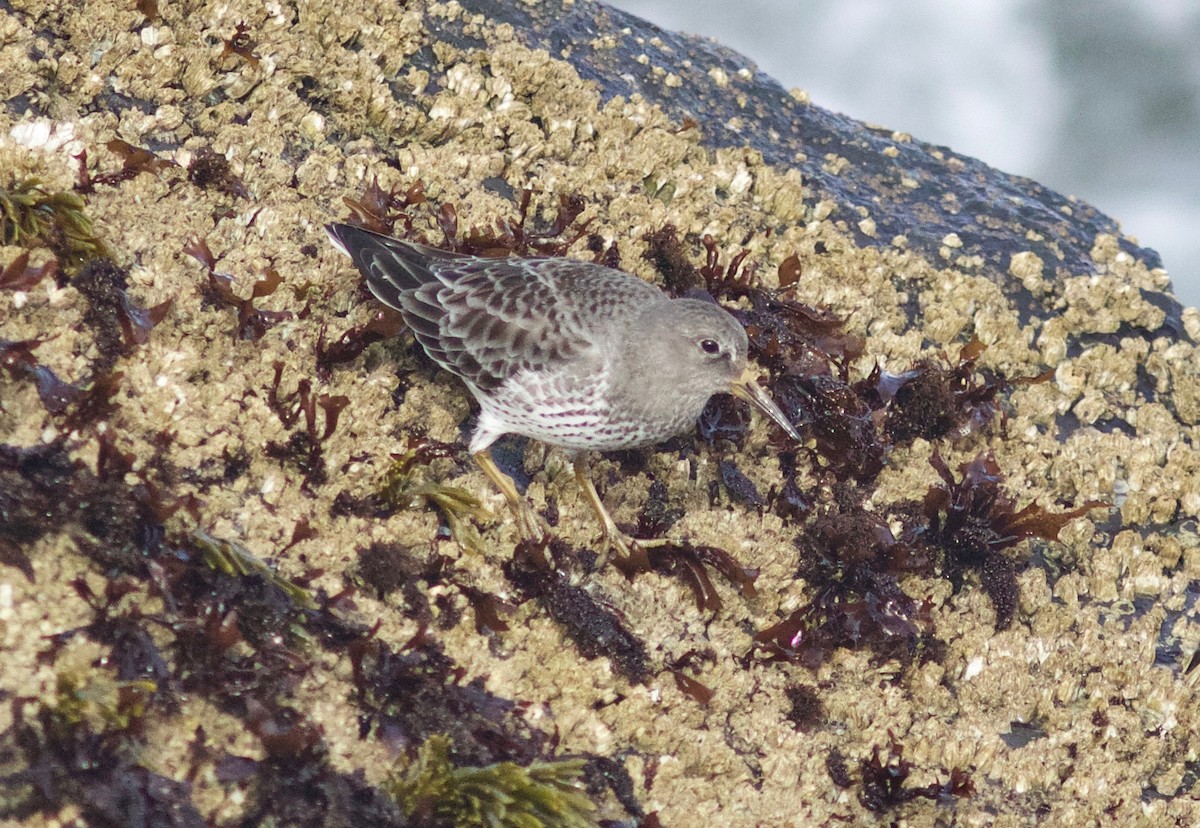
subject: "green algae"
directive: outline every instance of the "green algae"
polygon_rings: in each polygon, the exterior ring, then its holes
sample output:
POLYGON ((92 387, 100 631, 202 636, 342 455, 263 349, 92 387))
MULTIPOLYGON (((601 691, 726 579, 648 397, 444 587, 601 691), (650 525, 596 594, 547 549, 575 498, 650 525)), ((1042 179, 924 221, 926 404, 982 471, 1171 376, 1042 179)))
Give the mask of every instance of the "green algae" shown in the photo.
POLYGON ((450 756, 450 739, 435 734, 422 744, 414 761, 393 773, 385 787, 408 817, 427 820, 437 825, 450 825, 466 828, 485 825, 489 828, 589 828, 598 825, 593 816, 594 806, 581 789, 580 780, 585 761, 578 759, 551 762, 539 761, 523 767, 511 762, 502 762, 482 767, 453 767, 450 756))
POLYGON ((86 200, 77 193, 64 191, 56 192, 48 190, 37 177, 30 177, 0 190, 0 245, 44 246, 52 250, 63 266, 69 270, 89 260, 108 256, 107 248, 94 232, 91 220, 85 213, 86 200))

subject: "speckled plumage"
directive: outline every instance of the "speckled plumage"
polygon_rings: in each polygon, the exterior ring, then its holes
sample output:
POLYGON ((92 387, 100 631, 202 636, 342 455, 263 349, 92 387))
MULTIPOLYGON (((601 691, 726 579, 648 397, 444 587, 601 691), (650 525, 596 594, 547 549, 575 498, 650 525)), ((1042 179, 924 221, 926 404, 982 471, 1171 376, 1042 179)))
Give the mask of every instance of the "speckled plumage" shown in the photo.
MULTIPOLYGON (((482 408, 469 448, 493 479, 500 474, 485 456, 490 445, 505 432, 524 435, 577 454, 584 451, 622 449, 658 443, 690 427, 713 394, 725 391, 744 396, 798 439, 793 428, 746 371, 748 340, 739 323, 716 303, 697 299, 673 299, 636 277, 600 265, 565 259, 493 259, 465 256, 383 236, 338 223, 326 227, 333 242, 353 259, 375 297, 400 312, 425 352, 440 365, 461 378, 482 408)), ((609 537, 616 529, 577 464, 609 537)), ((512 504, 515 489, 497 480, 512 504)))

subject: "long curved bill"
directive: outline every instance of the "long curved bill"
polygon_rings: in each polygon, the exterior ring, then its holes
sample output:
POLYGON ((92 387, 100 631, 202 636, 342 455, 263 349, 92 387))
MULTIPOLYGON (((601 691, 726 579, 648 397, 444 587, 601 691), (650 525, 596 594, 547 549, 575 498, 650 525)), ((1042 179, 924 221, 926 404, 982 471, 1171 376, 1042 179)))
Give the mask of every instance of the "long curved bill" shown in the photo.
POLYGON ((802 442, 801 436, 772 399, 768 395, 764 389, 759 385, 754 371, 748 366, 739 378, 733 381, 730 391, 733 395, 748 402, 782 428, 792 439, 802 442))

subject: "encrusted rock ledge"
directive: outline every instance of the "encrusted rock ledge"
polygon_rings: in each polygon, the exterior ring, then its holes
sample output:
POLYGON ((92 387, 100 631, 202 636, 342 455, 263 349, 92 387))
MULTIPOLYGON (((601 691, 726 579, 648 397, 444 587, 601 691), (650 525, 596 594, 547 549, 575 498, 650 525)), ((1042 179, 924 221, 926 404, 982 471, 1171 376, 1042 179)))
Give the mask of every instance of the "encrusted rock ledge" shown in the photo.
POLYGON ((1092 208, 953 153, 822 110, 719 46, 662 32, 593 2, 82 3, 0 0, 0 662, 0 816, 58 824, 437 824, 466 797, 512 796, 510 807, 549 824, 810 825, 882 820, 965 825, 1196 824, 1200 479, 1200 319, 1175 301, 1159 261, 1092 208), (468 396, 395 337, 319 227, 352 216, 456 247, 602 258, 674 290, 707 287, 744 318, 773 390, 811 440, 798 449, 721 402, 698 431, 654 451, 597 459, 594 474, 619 523, 686 537, 688 546, 574 585, 596 529, 561 457, 512 441, 504 460, 555 526, 554 571, 517 543, 499 497, 463 455, 468 396))

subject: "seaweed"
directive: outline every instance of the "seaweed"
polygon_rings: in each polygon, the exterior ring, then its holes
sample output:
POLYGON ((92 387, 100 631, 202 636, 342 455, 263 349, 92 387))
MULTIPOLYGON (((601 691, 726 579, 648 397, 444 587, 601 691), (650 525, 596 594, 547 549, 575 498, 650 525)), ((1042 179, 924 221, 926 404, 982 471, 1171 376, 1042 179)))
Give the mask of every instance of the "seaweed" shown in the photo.
POLYGON ((778 283, 781 290, 784 290, 793 286, 798 282, 802 275, 803 271, 803 267, 798 255, 794 253, 782 261, 777 269, 778 283))
POLYGON ((562 256, 580 239, 586 237, 591 218, 574 228, 573 234, 564 238, 563 234, 570 230, 586 207, 586 201, 581 194, 559 194, 557 214, 547 229, 541 232, 530 230, 527 226, 532 190, 524 189, 518 207, 518 217, 514 220, 496 219, 494 229, 473 227, 460 237, 456 210, 452 204, 442 204, 434 214, 445 238, 444 247, 452 251, 476 256, 499 257, 508 255, 527 256, 562 256))
POLYGON ((347 329, 334 342, 327 344, 326 336, 327 327, 323 325, 319 333, 316 349, 316 372, 319 379, 326 381, 331 377, 333 365, 350 361, 358 357, 366 347, 378 341, 389 339, 398 334, 404 329, 403 317, 397 312, 385 307, 380 307, 375 310, 367 323, 347 329))
POLYGON ((685 252, 674 225, 666 224, 657 230, 646 233, 642 238, 648 245, 642 258, 651 262, 662 276, 667 290, 672 296, 705 295, 713 299, 734 298, 763 294, 753 263, 742 268, 750 251, 743 250, 734 256, 728 265, 722 266, 717 241, 707 233, 699 240, 705 251, 705 262, 699 268, 692 264, 685 252))
POLYGON ((671 670, 670 672, 679 690, 702 706, 707 706, 715 695, 715 691, 701 682, 688 676, 680 670, 671 670))
POLYGON ((587 249, 593 253, 593 262, 614 269, 619 269, 621 258, 618 244, 615 239, 606 244, 605 239, 599 233, 590 233, 587 238, 587 249))
MULTIPOLYGON (((428 598, 420 585, 421 580, 430 586, 451 583, 465 596, 474 613, 476 631, 482 634, 507 631, 508 626, 501 616, 511 611, 511 607, 499 597, 458 581, 450 576, 448 558, 437 554, 421 560, 412 550, 394 543, 376 542, 360 552, 354 580, 382 599, 398 591, 402 594, 406 615, 423 624, 429 624, 433 617, 428 598)), ((451 606, 444 606, 438 621, 439 626, 452 627, 460 617, 451 606)))
POLYGON ((763 292, 756 274, 757 266, 754 262, 744 266, 749 250, 743 250, 733 256, 727 266, 722 266, 717 242, 711 235, 705 234, 700 241, 705 249, 705 263, 699 268, 699 275, 703 282, 706 291, 715 298, 736 298, 763 292))
MULTIPOLYGON (((311 667, 307 654, 316 644, 338 650, 366 633, 362 626, 342 620, 334 611, 338 601, 321 594, 314 596, 300 584, 283 579, 235 543, 218 539, 195 529, 182 537, 163 543, 160 553, 148 563, 150 581, 163 600, 165 613, 152 619, 172 633, 163 646, 170 655, 172 684, 187 693, 206 696, 219 707, 251 721, 264 737, 277 738, 280 750, 297 737, 276 726, 288 719, 274 700, 291 692, 311 667), (265 707, 268 713, 256 713, 255 704, 265 707), (268 719, 276 724, 267 729, 268 719)), ((92 632, 94 638, 105 640, 108 636, 92 632)))
POLYGON ((386 192, 379 187, 377 176, 366 187, 359 199, 343 198, 343 202, 351 212, 350 222, 371 231, 385 235, 393 235, 397 221, 401 221, 405 235, 413 233, 414 216, 408 209, 427 202, 424 182, 418 179, 405 189, 394 186, 386 192))
POLYGON ((135 146, 121 139, 112 139, 105 144, 105 148, 122 159, 122 168, 114 172, 92 175, 87 168, 87 151, 81 151, 75 158, 79 165, 78 180, 74 188, 78 193, 89 194, 94 192, 97 185, 115 186, 146 172, 156 175, 167 169, 179 166, 172 160, 159 157, 149 150, 135 146))
POLYGON ((275 705, 273 700, 291 693, 312 667, 305 653, 314 639, 304 626, 315 610, 306 612, 292 604, 286 592, 265 576, 257 574, 242 576, 199 568, 188 561, 182 565, 162 564, 162 582, 178 608, 174 622, 174 636, 169 645, 176 681, 183 692, 202 695, 237 716, 247 716, 250 702, 275 705))
POLYGON ((249 730, 259 738, 267 755, 273 759, 294 760, 310 760, 324 751, 321 729, 296 710, 280 706, 272 710, 253 699, 248 699, 246 723, 249 730))
MULTIPOLYGON (((148 479, 154 469, 169 486, 174 472, 159 458, 138 459, 123 448, 119 434, 111 428, 92 437, 100 443, 94 470, 70 457, 76 445, 63 439, 30 448, 0 446, 0 539, 32 554, 33 541, 50 534, 70 533, 79 552, 97 563, 109 578, 100 596, 80 577, 72 585, 95 612, 91 624, 54 635, 40 662, 52 665, 65 641, 82 634, 108 647, 103 661, 117 671, 110 703, 95 708, 91 683, 63 684, 62 704, 36 709, 16 699, 12 726, 0 736, 0 813, 20 819, 74 805, 83 819, 101 824, 200 825, 188 782, 163 777, 138 764, 142 709, 175 710, 179 694, 202 698, 240 721, 260 740, 266 757, 260 760, 221 754, 209 746, 198 727, 181 779, 192 779, 209 764, 220 781, 240 786, 245 802, 244 825, 273 821, 292 825, 349 824, 369 826, 403 824, 404 817, 391 800, 359 774, 333 770, 319 726, 283 702, 313 666, 312 648, 349 652, 364 736, 375 722, 388 744, 416 746, 433 734, 449 734, 463 763, 481 767, 506 761, 526 765, 544 758, 551 739, 522 720, 523 704, 487 694, 480 680, 463 683, 464 672, 423 631, 398 654, 373 639, 371 630, 341 616, 351 591, 331 597, 307 589, 304 579, 284 580, 237 544, 200 531, 165 527, 172 514, 196 505, 148 479), (155 601, 129 600, 140 590, 155 596, 155 601)), ((482 625, 494 624, 497 606, 470 594, 482 625)), ((303 520, 292 531, 292 543, 312 535, 303 520)), ((441 579, 440 563, 430 562, 429 578, 441 579)))
POLYGON ((639 512, 636 536, 644 538, 655 538, 664 536, 673 525, 681 519, 685 513, 682 508, 670 506, 666 484, 660 480, 652 480, 649 486, 645 503, 639 512))
MULTIPOLYGON (((281 556, 297 544, 302 542, 319 536, 319 531, 312 527, 306 517, 302 517, 294 524, 292 535, 288 543, 280 549, 279 553, 281 556)), ((230 471, 229 460, 227 460, 226 471, 227 476, 230 471)), ((238 462, 238 455, 234 455, 234 462, 238 462)), ((240 455, 241 460, 245 460, 244 455, 240 455)))
POLYGON ((760 290, 750 290, 747 295, 750 305, 749 309, 734 308, 730 311, 743 325, 748 336, 751 356, 774 374, 808 376, 835 372, 845 380, 842 367, 861 356, 864 346, 862 338, 843 330, 844 320, 828 310, 814 307, 760 290))
POLYGON ((145 716, 149 700, 156 689, 155 683, 147 680, 111 681, 101 673, 93 673, 86 679, 79 675, 59 674, 56 683, 56 696, 54 704, 49 708, 51 729, 56 736, 66 736, 68 732, 83 725, 98 735, 108 731, 129 731, 135 729, 145 716))
POLYGON ((227 485, 241 478, 251 468, 251 458, 243 445, 224 449, 220 457, 211 457, 201 460, 199 465, 181 470, 181 479, 204 491, 215 485, 227 485))
POLYGON ((30 177, 0 190, 0 245, 19 245, 25 247, 43 246, 49 248, 63 269, 70 272, 86 261, 108 256, 107 248, 94 232, 91 221, 85 213, 86 201, 79 194, 71 192, 53 192, 46 189, 38 178, 30 177))
POLYGON ((147 310, 139 306, 126 295, 127 272, 106 259, 94 259, 86 263, 72 279, 72 283, 84 296, 89 306, 83 322, 94 329, 98 355, 91 365, 93 378, 90 385, 68 382, 57 376, 50 368, 39 363, 33 352, 48 340, 36 339, 17 341, 0 340, 0 366, 13 378, 24 376, 32 380, 43 407, 51 415, 66 415, 62 425, 70 431, 97 424, 113 410, 113 399, 123 376, 112 369, 117 360, 148 340, 150 332, 165 316, 171 304, 170 299, 147 310))
POLYGON ((751 422, 751 417, 749 404, 728 394, 716 394, 708 400, 697 421, 697 432, 702 440, 710 445, 720 442, 725 442, 739 449, 743 447, 748 436, 751 422))
POLYGON ((1101 501, 1090 501, 1066 512, 1052 513, 1033 503, 1016 512, 1016 500, 1002 489, 1004 476, 991 453, 985 451, 959 467, 960 479, 956 480, 936 449, 929 461, 944 483, 931 488, 924 499, 923 508, 929 528, 919 533, 921 538, 944 554, 943 573, 960 590, 966 570, 979 572, 981 585, 992 601, 996 611, 996 630, 1010 627, 1018 603, 1019 591, 1016 575, 1017 562, 1004 552, 1028 537, 1054 541, 1067 523, 1095 508, 1109 505, 1101 501))
POLYGON ((744 566, 732 556, 720 548, 702 545, 698 546, 685 541, 671 541, 651 546, 635 545, 628 559, 613 560, 615 564, 630 581, 639 573, 651 571, 681 578, 693 592, 699 610, 718 611, 723 607, 723 603, 708 574, 708 567, 714 568, 731 583, 739 587, 743 596, 748 598, 756 595, 755 582, 759 573, 758 569, 744 566))
POLYGON ((816 504, 816 499, 813 493, 804 489, 799 482, 799 473, 795 453, 786 451, 779 454, 780 467, 784 482, 779 492, 772 491, 768 497, 772 511, 786 522, 799 524, 805 521, 812 512, 816 504))
MULTIPOLYGON (((366 587, 378 598, 382 599, 401 589, 411 609, 420 594, 415 585, 416 580, 432 574, 431 569, 427 563, 418 559, 409 548, 390 542, 374 542, 358 553, 358 560, 355 576, 356 581, 366 587)), ((427 615, 428 609, 427 602, 423 601, 427 615)))
POLYGON ((772 394, 779 407, 795 426, 814 440, 817 452, 825 462, 827 469, 838 479, 851 478, 861 483, 871 483, 883 468, 887 447, 879 436, 872 410, 845 380, 826 374, 805 376, 789 374, 776 379, 772 385, 772 394))
POLYGON ((699 271, 689 260, 678 237, 677 228, 670 224, 666 224, 657 230, 648 232, 642 238, 647 244, 647 248, 643 255, 643 259, 650 261, 662 276, 668 292, 675 297, 684 296, 694 291, 703 289, 704 283, 699 271))
MULTIPOLYGON (((628 558, 614 559, 614 564, 630 581, 641 573, 652 571, 681 578, 693 592, 699 610, 717 611, 724 605, 707 571, 713 567, 728 581, 739 588, 745 597, 753 597, 756 593, 754 584, 758 576, 758 569, 744 566, 726 551, 710 546, 697 546, 682 540, 656 541, 652 543, 635 545, 628 558)), ((661 539, 684 514, 683 509, 669 506, 666 484, 655 479, 650 485, 646 502, 639 513, 635 537, 643 539, 661 539)))
MULTIPOLYGON (((168 541, 162 522, 188 503, 183 499, 171 501, 145 480, 129 487, 124 481, 133 468, 133 457, 118 450, 111 432, 102 434, 96 473, 71 460, 62 442, 25 450, 8 448, 0 452, 0 470, 15 496, 4 505, 8 531, 25 541, 53 532, 71 532, 80 551, 113 572, 153 581, 175 620, 172 648, 177 678, 191 688, 214 680, 224 698, 235 698, 243 688, 257 686, 271 671, 258 675, 263 669, 297 661, 285 647, 306 644, 312 639, 304 628, 317 604, 304 589, 280 578, 236 544, 214 538, 197 529, 184 537, 179 547, 168 541), (243 661, 244 677, 234 681, 235 668, 212 670, 235 644, 243 640, 260 649, 255 658, 243 661)), ((100 612, 96 622, 86 630, 99 641, 110 641, 121 662, 129 665, 121 675, 164 675, 157 649, 127 623, 100 612)), ((120 591, 105 597, 110 603, 120 598, 120 591)))
POLYGON ((248 199, 250 195, 244 183, 233 173, 228 159, 208 147, 203 147, 194 154, 187 168, 188 180, 195 186, 201 189, 213 189, 232 198, 248 199))
POLYGON ((81 550, 101 564, 144 572, 145 558, 140 547, 153 547, 162 537, 147 528, 170 508, 149 485, 125 488, 119 479, 129 468, 113 444, 115 437, 101 435, 97 474, 93 474, 71 458, 65 438, 33 447, 0 446, 0 473, 5 479, 8 495, 1 501, 6 524, 2 534, 13 540, 30 541, 62 531, 70 531, 81 550))
POLYGON ((407 816, 423 825, 468 828, 475 826, 494 828, 592 828, 598 824, 593 815, 595 807, 581 789, 580 781, 585 762, 581 759, 532 762, 524 767, 511 762, 502 762, 482 767, 455 765, 451 759, 451 741, 443 735, 432 735, 421 744, 414 760, 403 764, 392 772, 385 786, 407 816))
POLYGON ((871 758, 862 760, 860 765, 861 787, 858 797, 860 802, 867 810, 877 813, 891 810, 918 798, 929 799, 945 805, 952 804, 955 800, 972 797, 975 792, 974 784, 967 772, 957 768, 951 769, 945 782, 935 782, 923 787, 906 787, 907 781, 912 772, 912 764, 903 758, 904 747, 889 734, 890 739, 886 754, 882 757, 880 745, 873 746, 871 758))
POLYGON ((190 784, 164 777, 143 766, 140 759, 143 744, 142 725, 155 688, 152 681, 115 681, 99 671, 86 678, 61 672, 58 676, 54 702, 40 704, 22 697, 12 700, 12 727, 0 736, 0 814, 1 818, 26 820, 38 814, 49 816, 60 811, 63 802, 77 803, 83 818, 91 824, 167 826, 171 828, 201 828, 206 823, 190 800, 190 784))
MULTIPOLYGON (((630 815, 640 819, 645 813, 634 792, 634 784, 622 761, 615 757, 592 755, 588 759, 584 769, 584 777, 589 795, 598 800, 605 790, 611 791, 617 800, 630 815)), ((643 819, 639 824, 640 828, 650 828, 651 823, 643 819)), ((602 824, 611 828, 616 828, 607 821, 602 824)))
POLYGON ((108 419, 116 409, 115 399, 124 377, 123 372, 114 371, 100 374, 93 379, 90 385, 81 388, 79 383, 72 384, 80 389, 80 393, 71 395, 70 404, 63 419, 63 425, 69 431, 76 431, 89 427, 99 429, 101 423, 108 419))
POLYGON ((454 539, 464 548, 480 554, 484 551, 482 536, 470 520, 486 521, 491 517, 480 500, 462 488, 429 481, 418 481, 416 470, 427 465, 434 457, 452 456, 454 449, 446 444, 413 435, 404 453, 394 458, 373 498, 386 510, 393 511, 421 504, 437 509, 454 539))
POLYGON ((234 34, 223 41, 222 49, 218 59, 222 60, 231 55, 236 56, 252 66, 257 67, 260 62, 260 56, 253 51, 259 43, 251 36, 249 27, 243 20, 236 24, 234 34))
POLYGON ((467 584, 455 582, 456 586, 468 600, 474 615, 474 625, 476 632, 483 635, 508 631, 509 627, 501 616, 512 612, 513 606, 508 602, 495 595, 475 588, 467 584))
POLYGON ((349 652, 359 716, 359 734, 363 739, 374 731, 376 736, 395 750, 409 749, 435 735, 445 735, 454 743, 456 760, 468 765, 483 765, 510 760, 525 765, 543 756, 551 737, 527 723, 520 715, 525 705, 488 693, 481 678, 464 683, 465 670, 446 655, 442 647, 423 628, 398 651, 383 642, 367 636, 351 642, 349 652))
POLYGON ((239 543, 216 538, 199 528, 192 530, 187 539, 189 546, 200 553, 202 562, 213 570, 235 578, 254 576, 260 577, 287 596, 291 604, 301 609, 313 609, 316 605, 310 593, 305 589, 278 574, 239 543))
POLYGON ((766 505, 766 500, 754 484, 737 466, 732 460, 723 459, 718 462, 718 476, 724 489, 732 501, 754 508, 760 509, 766 505))
POLYGON ((193 748, 198 760, 212 765, 218 782, 242 786, 247 807, 238 824, 245 826, 271 824, 318 828, 339 825, 385 828, 406 824, 403 816, 392 800, 384 791, 369 784, 360 769, 348 774, 335 769, 317 728, 293 710, 285 708, 270 712, 260 705, 251 705, 252 728, 262 741, 267 755, 262 761, 231 754, 218 754, 207 745, 202 728, 198 728, 193 748))
POLYGON ((933 563, 922 553, 920 543, 895 536, 886 518, 863 508, 862 493, 845 484, 835 487, 835 502, 825 505, 796 543, 802 549, 800 574, 814 587, 813 599, 779 622, 755 634, 751 654, 761 652, 770 661, 796 661, 813 669, 828 659, 839 647, 870 648, 878 662, 893 659, 904 665, 932 648, 927 629, 931 622, 928 605, 906 595, 897 578, 904 573, 932 574, 933 563))
POLYGON ((275 459, 293 462, 303 474, 302 492, 312 495, 314 486, 323 484, 328 479, 322 443, 335 433, 341 412, 350 404, 350 398, 344 395, 313 394, 311 380, 300 379, 295 395, 284 398, 279 393, 284 364, 277 360, 273 365, 274 377, 267 394, 267 402, 285 428, 291 428, 302 415, 305 427, 291 435, 285 443, 270 441, 265 448, 265 453, 275 459), (324 415, 324 427, 319 429, 317 413, 319 407, 324 415))
POLYGON ((989 372, 977 370, 976 363, 987 347, 977 338, 973 338, 960 349, 957 362, 945 367, 927 360, 898 375, 888 375, 876 367, 868 378, 861 383, 863 394, 870 393, 887 407, 883 429, 894 446, 905 444, 918 437, 931 440, 950 435, 959 437, 981 429, 993 420, 997 412, 999 394, 1011 388, 1012 383, 989 372))
MULTIPOLYGON (((367 517, 386 517, 401 509, 409 508, 416 503, 424 502, 424 492, 412 493, 426 484, 417 482, 417 472, 436 458, 456 458, 460 450, 451 444, 428 438, 418 432, 409 435, 404 453, 392 455, 392 463, 384 474, 375 492, 365 497, 355 497, 344 491, 337 496, 331 510, 334 515, 352 514, 367 517)), ((471 498, 465 491, 451 488, 452 492, 461 492, 462 497, 471 498)))
POLYGON ((0 268, 0 289, 19 291, 28 291, 47 277, 57 279, 58 269, 58 261, 53 258, 48 259, 38 266, 29 265, 30 255, 29 251, 25 250, 20 253, 7 265, 0 268))
MULTIPOLYGON (((649 657, 644 642, 628 629, 626 623, 614 609, 602 604, 601 600, 584 588, 571 583, 560 570, 554 570, 523 544, 503 566, 506 576, 524 598, 536 600, 559 625, 585 658, 608 657, 617 672, 633 683, 644 683, 650 675, 649 657)), ((566 556, 569 551, 560 539, 551 539, 551 547, 559 556, 566 556)))
POLYGON ((233 308, 237 313, 237 322, 233 335, 234 340, 257 341, 263 337, 269 329, 281 322, 295 318, 295 314, 290 311, 273 311, 254 308, 254 300, 272 295, 282 282, 282 277, 274 268, 266 267, 255 282, 249 297, 242 300, 233 290, 234 276, 217 272, 216 267, 219 260, 211 251, 206 241, 202 237, 194 236, 184 246, 183 251, 197 260, 207 269, 208 284, 202 291, 206 303, 214 306, 233 308))
POLYGON ((13 379, 24 376, 33 380, 39 399, 46 411, 52 414, 62 414, 84 394, 84 389, 75 384, 66 382, 60 378, 49 368, 40 364, 32 352, 46 341, 37 339, 14 341, 0 340, 0 368, 5 369, 13 379))
POLYGON ((344 198, 344 202, 351 212, 350 222, 374 232, 392 235, 399 221, 403 237, 426 243, 430 242, 415 226, 416 214, 411 208, 422 205, 427 207, 443 237, 441 247, 450 251, 483 257, 524 256, 562 256, 578 241, 586 236, 590 219, 578 225, 576 221, 586 208, 586 201, 581 194, 559 194, 556 216, 544 231, 529 228, 529 210, 532 202, 533 190, 523 189, 516 219, 496 219, 492 227, 472 227, 460 233, 457 209, 453 203, 430 204, 419 179, 406 189, 395 186, 385 193, 375 179, 370 183, 359 199, 344 198))
POLYGON ((853 785, 853 779, 850 774, 846 759, 839 749, 833 748, 826 757, 826 769, 831 781, 837 788, 848 789, 853 785))
POLYGON ((142 308, 128 297, 128 271, 107 259, 93 259, 84 264, 71 280, 71 284, 84 296, 88 306, 83 322, 94 330, 99 356, 93 366, 93 371, 101 375, 109 372, 120 357, 126 355, 136 346, 147 343, 151 331, 166 315, 172 303, 171 298, 151 308, 142 308))
POLYGON ((791 706, 785 716, 799 731, 811 731, 824 721, 825 717, 824 706, 816 688, 808 685, 798 684, 788 685, 784 692, 791 706))

